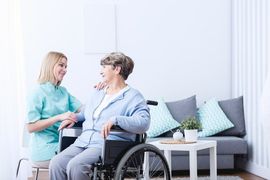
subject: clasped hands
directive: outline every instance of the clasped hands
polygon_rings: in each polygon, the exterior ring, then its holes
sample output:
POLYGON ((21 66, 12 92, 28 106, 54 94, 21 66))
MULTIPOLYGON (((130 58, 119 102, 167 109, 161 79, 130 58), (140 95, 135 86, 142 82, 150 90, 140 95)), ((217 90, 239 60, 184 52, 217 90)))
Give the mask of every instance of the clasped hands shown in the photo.
MULTIPOLYGON (((75 113, 68 111, 68 112, 58 115, 58 119, 62 122, 59 128, 58 129, 58 130, 62 130, 64 128, 69 128, 73 126, 77 121, 75 113)), ((93 87, 96 88, 98 90, 100 90, 106 87, 108 85, 104 82, 100 82, 98 83, 93 87)))
POLYGON ((59 126, 58 130, 62 130, 64 128, 69 128, 73 126, 77 121, 77 119, 75 113, 69 111, 65 113, 59 115, 58 118, 62 121, 60 126, 59 126))
MULTIPOLYGON (((60 114, 58 117, 62 122, 58 129, 58 130, 62 130, 64 128, 69 128, 73 126, 77 121, 77 119, 75 113, 71 112, 65 112, 67 113, 60 114)), ((107 136, 108 136, 113 125, 112 121, 110 120, 103 124, 103 125, 101 129, 101 134, 103 138, 107 138, 107 136)))

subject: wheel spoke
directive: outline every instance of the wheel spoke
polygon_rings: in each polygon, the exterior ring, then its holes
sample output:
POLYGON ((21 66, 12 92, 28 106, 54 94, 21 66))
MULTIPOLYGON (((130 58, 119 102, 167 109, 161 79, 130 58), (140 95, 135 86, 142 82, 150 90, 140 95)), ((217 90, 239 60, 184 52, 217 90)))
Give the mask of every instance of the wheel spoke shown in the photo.
POLYGON ((127 152, 120 161, 116 170, 115 175, 115 179, 124 179, 131 180, 135 179, 137 180, 141 179, 147 176, 145 176, 146 172, 143 171, 143 163, 149 163, 149 179, 160 178, 169 180, 170 179, 170 175, 168 166, 163 154, 155 147, 151 145, 147 144, 141 144, 134 147, 127 152), (149 154, 149 159, 150 163, 148 162, 144 162, 144 156, 146 153, 149 154))

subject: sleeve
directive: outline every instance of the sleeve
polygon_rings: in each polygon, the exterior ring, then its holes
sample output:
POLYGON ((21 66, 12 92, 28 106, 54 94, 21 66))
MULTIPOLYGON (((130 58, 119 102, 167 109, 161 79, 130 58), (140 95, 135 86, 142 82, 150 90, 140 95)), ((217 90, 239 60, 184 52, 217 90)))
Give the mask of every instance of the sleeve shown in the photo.
POLYGON ((82 106, 82 108, 80 112, 78 113, 76 113, 76 117, 77 121, 84 121, 85 119, 84 113, 85 109, 85 106, 82 106))
POLYGON ((33 91, 27 98, 27 115, 28 123, 32 123, 36 122, 36 121, 41 119, 41 117, 43 106, 43 96, 37 91, 33 91))
POLYGON ((69 96, 69 110, 72 112, 76 112, 81 106, 82 105, 80 101, 75 98, 75 97, 70 94, 68 94, 69 96))
POLYGON ((111 118, 112 122, 116 125, 118 125, 122 128, 129 132, 139 134, 143 133, 147 131, 150 125, 150 116, 149 109, 147 105, 145 100, 141 94, 137 94, 132 98, 132 102, 130 102, 128 106, 129 106, 130 116, 115 116, 111 118))

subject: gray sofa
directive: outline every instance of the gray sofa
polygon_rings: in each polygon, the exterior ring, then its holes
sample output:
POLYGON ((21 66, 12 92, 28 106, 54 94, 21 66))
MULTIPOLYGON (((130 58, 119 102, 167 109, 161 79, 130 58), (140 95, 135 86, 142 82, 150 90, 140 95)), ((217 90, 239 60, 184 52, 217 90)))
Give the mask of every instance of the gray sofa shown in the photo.
MULTIPOLYGON (((235 168, 236 161, 239 159, 237 157, 246 156, 248 151, 248 146, 247 142, 244 138, 245 134, 246 136, 243 102, 243 97, 238 97, 240 98, 236 98, 223 101, 219 101, 218 103, 221 108, 230 121, 234 124, 234 127, 232 128, 210 137, 198 138, 200 139, 213 140, 217 141, 217 169, 231 169, 235 168)), ((167 102, 166 104, 170 112, 174 119, 181 123, 184 117, 192 115, 196 115, 197 110, 196 101, 196 95, 191 97, 183 100, 172 102, 167 102)), ((187 152, 172 152, 172 170, 189 170, 189 160, 187 152)), ((209 150, 203 150, 198 152, 198 169, 209 169, 209 150)), ((172 137, 172 132, 168 132, 164 133, 157 137, 153 138, 148 138, 147 142, 164 138, 172 137)))

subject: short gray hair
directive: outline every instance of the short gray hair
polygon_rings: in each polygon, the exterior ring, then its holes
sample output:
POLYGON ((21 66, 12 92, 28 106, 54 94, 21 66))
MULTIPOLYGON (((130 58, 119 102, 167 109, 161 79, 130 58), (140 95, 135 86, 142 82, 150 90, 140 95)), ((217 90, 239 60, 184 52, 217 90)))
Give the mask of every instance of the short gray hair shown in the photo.
POLYGON ((132 59, 128 56, 127 57, 124 53, 118 52, 112 52, 103 58, 100 63, 102 65, 112 65, 114 69, 116 66, 121 67, 120 75, 126 80, 128 77, 132 72, 134 67, 134 63, 132 59))

